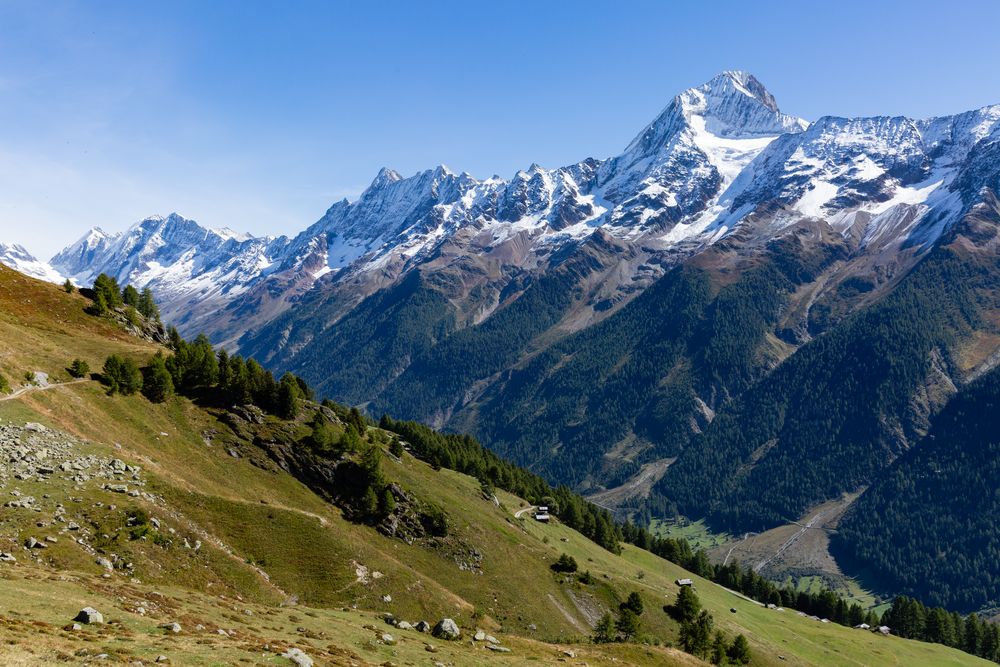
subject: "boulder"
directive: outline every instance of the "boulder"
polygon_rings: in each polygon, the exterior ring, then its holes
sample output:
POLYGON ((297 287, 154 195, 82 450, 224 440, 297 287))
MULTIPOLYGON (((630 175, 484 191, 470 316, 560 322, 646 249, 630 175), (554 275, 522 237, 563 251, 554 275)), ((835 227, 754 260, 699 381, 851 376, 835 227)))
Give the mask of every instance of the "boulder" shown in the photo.
POLYGON ((494 644, 486 644, 485 647, 490 650, 495 652, 506 653, 510 653, 512 649, 494 644))
POLYGON ((0 562, 16 562, 16 557, 9 553, 5 552, 0 552, 0 562))
POLYGON ((476 630, 473 639, 480 642, 485 641, 486 637, 486 633, 482 630, 476 630))
POLYGON ((461 632, 454 620, 449 618, 444 618, 437 623, 433 628, 432 635, 440 639, 451 640, 461 639, 461 632))
POLYGON ((158 627, 166 630, 170 633, 174 634, 178 634, 183 630, 180 624, 176 622, 172 622, 159 625, 158 627))
POLYGON ((73 620, 85 624, 103 624, 104 622, 103 615, 95 609, 91 607, 84 607, 76 616, 73 620))
POLYGON ((291 647, 281 656, 289 660, 298 667, 313 667, 313 660, 305 653, 300 649, 293 647, 291 647))
POLYGON ((401 630, 409 630, 413 629, 413 625, 406 621, 397 622, 395 627, 401 630))
POLYGON ((395 645, 396 641, 392 634, 387 633, 383 633, 380 637, 380 641, 384 644, 389 645, 395 645))
POLYGON ((431 629, 429 622, 421 620, 415 624, 414 629, 420 632, 425 633, 430 631, 431 629))
POLYGON ((25 543, 25 547, 32 549, 42 549, 47 548, 48 545, 40 541, 33 537, 29 537, 25 543))

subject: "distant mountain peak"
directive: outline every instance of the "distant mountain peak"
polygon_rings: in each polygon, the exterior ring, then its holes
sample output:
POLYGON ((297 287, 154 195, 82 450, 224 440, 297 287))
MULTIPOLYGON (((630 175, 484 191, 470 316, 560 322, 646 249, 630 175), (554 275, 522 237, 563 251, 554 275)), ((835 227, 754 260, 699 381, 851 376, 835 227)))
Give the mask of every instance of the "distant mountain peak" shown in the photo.
POLYGON ((60 283, 64 280, 63 276, 48 264, 37 259, 26 249, 19 244, 0 242, 0 263, 6 266, 29 276, 50 282, 60 283))

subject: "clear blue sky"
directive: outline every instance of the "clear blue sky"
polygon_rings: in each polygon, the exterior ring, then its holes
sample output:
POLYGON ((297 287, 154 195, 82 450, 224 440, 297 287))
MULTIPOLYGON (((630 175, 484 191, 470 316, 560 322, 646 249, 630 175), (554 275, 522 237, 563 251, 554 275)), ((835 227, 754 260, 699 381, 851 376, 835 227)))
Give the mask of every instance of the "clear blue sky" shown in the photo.
POLYGON ((534 162, 550 167, 616 153, 680 90, 703 82, 723 69, 749 69, 774 93, 783 110, 812 120, 821 115, 903 114, 920 117, 950 113, 1000 102, 999 2, 745 2, 357 2, 342 6, 329 2, 75 2, 0 2, 0 240, 21 242, 44 258, 95 224, 114 232, 149 214, 175 211, 209 225, 261 233, 295 233, 319 217, 335 199, 357 196, 383 164, 408 175, 439 163, 480 177, 509 174, 534 162))

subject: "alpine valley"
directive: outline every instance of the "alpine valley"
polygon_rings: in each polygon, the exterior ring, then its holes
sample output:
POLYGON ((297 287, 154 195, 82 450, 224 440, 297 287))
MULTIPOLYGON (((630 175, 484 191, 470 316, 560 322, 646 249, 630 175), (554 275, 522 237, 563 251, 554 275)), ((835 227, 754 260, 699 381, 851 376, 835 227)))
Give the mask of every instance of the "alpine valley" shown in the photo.
POLYGON ((1000 416, 1000 105, 932 119, 823 117, 811 122, 783 113, 766 87, 748 72, 730 71, 679 94, 616 156, 549 169, 534 165, 510 177, 481 179, 440 166, 408 177, 384 168, 356 200, 335 202, 319 220, 294 237, 257 237, 203 227, 176 214, 149 218, 116 235, 95 228, 44 264, 17 247, 3 246, 0 262, 38 277, 90 286, 101 273, 155 294, 164 318, 188 338, 204 332, 213 343, 257 360, 276 374, 290 371, 330 398, 378 416, 421 421, 448 432, 471 433, 500 456, 643 525, 702 538, 718 563, 737 558, 773 580, 820 578, 831 585, 906 595, 964 613, 1000 608, 1000 416))

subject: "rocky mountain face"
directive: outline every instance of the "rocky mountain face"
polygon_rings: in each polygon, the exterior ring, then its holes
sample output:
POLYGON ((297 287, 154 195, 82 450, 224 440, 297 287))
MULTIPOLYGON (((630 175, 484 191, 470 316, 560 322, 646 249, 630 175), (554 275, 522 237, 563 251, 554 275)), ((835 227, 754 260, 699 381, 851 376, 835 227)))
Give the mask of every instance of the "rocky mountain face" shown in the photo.
POLYGON ((202 331, 279 371, 292 370, 337 399, 448 428, 472 431, 500 452, 552 478, 595 491, 631 482, 633 499, 647 497, 733 528, 764 527, 797 516, 813 503, 864 487, 923 436, 933 416, 963 381, 981 371, 1000 342, 994 293, 996 194, 1000 181, 1000 105, 935 119, 824 117, 810 123, 781 112, 773 95, 751 74, 728 71, 679 95, 618 155, 549 170, 535 165, 508 178, 477 179, 441 166, 407 178, 384 168, 358 200, 336 202, 319 221, 294 237, 256 238, 207 229, 175 215, 149 219, 116 236, 94 230, 51 260, 55 269, 84 283, 103 270, 123 282, 154 288, 167 319, 189 336, 202 331), (748 502, 754 489, 787 485, 768 503, 748 502), (793 472, 802 460, 824 461, 804 479, 793 472), (827 382, 810 373, 811 363, 832 370, 827 382), (902 369, 884 365, 888 352, 906 359, 902 369), (740 497, 742 512, 723 511, 740 497), (724 466, 710 452, 728 451, 724 466))

